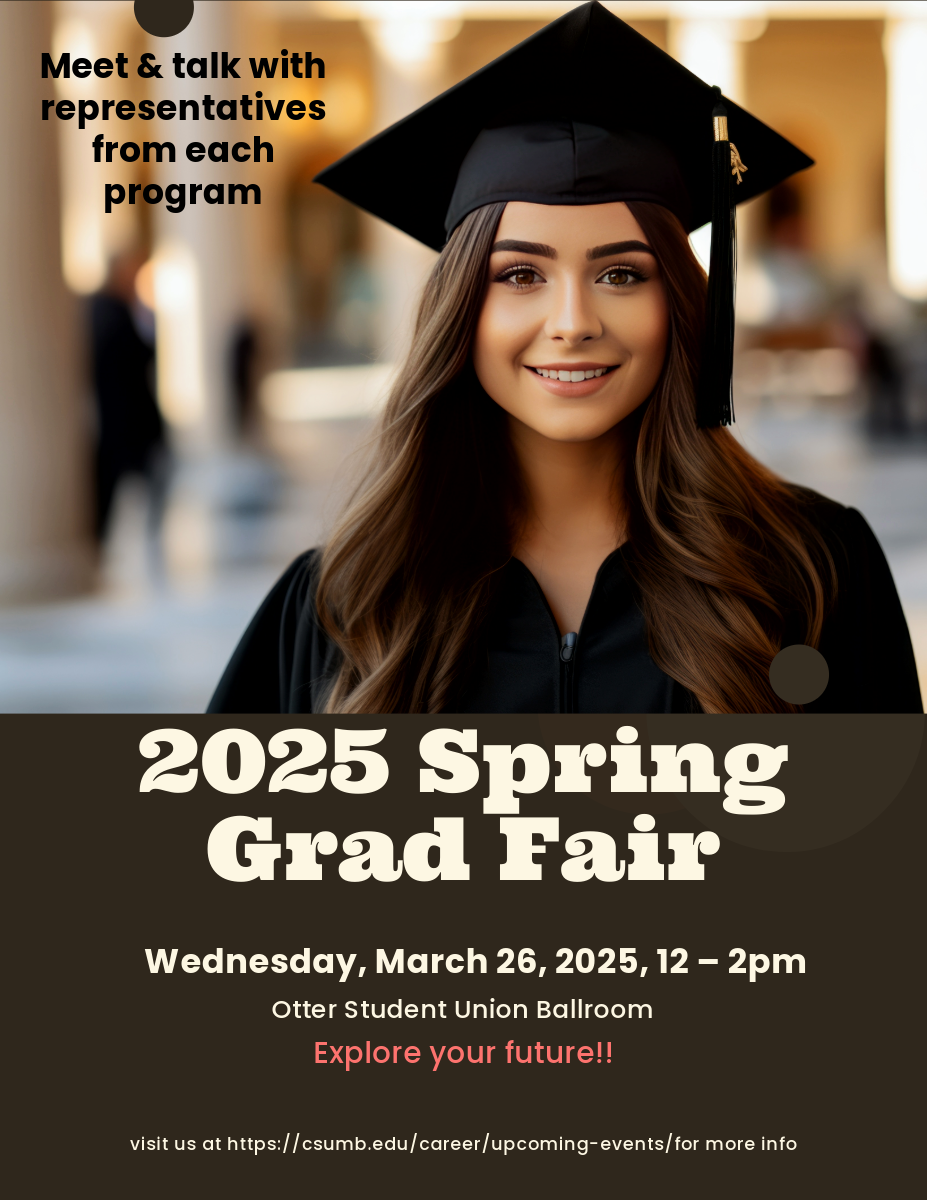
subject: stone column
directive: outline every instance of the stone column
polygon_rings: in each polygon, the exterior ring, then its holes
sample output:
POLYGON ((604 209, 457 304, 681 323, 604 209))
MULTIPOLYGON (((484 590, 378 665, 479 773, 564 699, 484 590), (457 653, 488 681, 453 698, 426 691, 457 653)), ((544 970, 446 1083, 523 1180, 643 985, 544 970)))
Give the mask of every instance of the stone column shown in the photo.
MULTIPOLYGON (((380 130, 407 115, 439 93, 444 85, 445 47, 461 28, 460 19, 435 17, 425 5, 409 4, 390 5, 392 14, 367 20, 364 26, 375 50, 376 130, 380 130)), ((400 361, 407 349, 421 288, 435 259, 434 252, 383 222, 370 218, 372 247, 380 301, 377 337, 381 359, 400 361)))
MULTIPOLYGON (((696 3, 673 4, 670 11, 680 15, 671 17, 668 26, 669 51, 677 60, 710 85, 719 85, 723 94, 744 107, 749 107, 748 87, 745 76, 743 44, 761 36, 769 23, 762 14, 764 5, 742 0, 702 0, 696 3)), ((754 241, 750 209, 740 209, 738 216, 739 254, 743 265, 748 266, 754 241)), ((710 226, 704 226, 692 235, 692 245, 707 270, 710 255, 710 226)))
POLYGON ((41 99, 54 97, 51 81, 41 80, 41 53, 51 51, 52 15, 49 0, 8 0, 0 5, 0 108, 5 114, 0 155, 7 179, 0 191, 0 603, 20 603, 63 595, 85 589, 92 579, 93 553, 88 533, 90 452, 85 401, 86 375, 82 359, 76 302, 67 292, 61 274, 58 150, 56 123, 41 121, 41 99))
POLYGON ((255 134, 272 143, 275 127, 267 122, 205 120, 202 99, 208 93, 216 103, 255 91, 247 66, 248 47, 237 36, 234 6, 224 1, 197 5, 193 19, 183 33, 171 38, 152 38, 149 47, 162 67, 163 82, 154 82, 150 94, 158 99, 193 99, 201 103, 200 121, 169 120, 160 124, 160 137, 176 144, 176 161, 157 166, 155 177, 159 185, 186 184, 187 202, 183 212, 171 213, 164 202, 153 209, 155 234, 155 289, 158 347, 158 388, 160 405, 173 425, 180 450, 202 457, 229 450, 234 440, 230 366, 232 339, 245 307, 247 226, 265 219, 252 203, 229 205, 228 184, 260 181, 247 165, 188 162, 184 150, 190 142, 251 141, 255 134), (212 51, 241 55, 245 68, 239 80, 175 78, 172 56, 209 58, 212 51), (207 204, 201 191, 195 205, 189 202, 190 184, 225 184, 225 203, 207 204))
MULTIPOLYGON (((125 187, 136 178, 135 169, 121 159, 117 152, 112 163, 95 163, 91 140, 101 131, 108 139, 121 141, 140 140, 131 123, 92 121, 82 131, 75 119, 57 124, 60 155, 60 193, 62 212, 62 266, 65 279, 72 292, 88 295, 103 286, 111 258, 139 240, 138 209, 123 203, 107 215, 104 210, 104 183, 120 184, 125 187)), ((130 6, 110 3, 106 0, 83 0, 78 4, 58 3, 55 7, 55 20, 51 50, 56 61, 62 52, 69 52, 72 62, 81 56, 92 61, 104 56, 114 60, 117 53, 130 51, 131 34, 138 32, 130 6)), ((130 79, 120 79, 116 70, 105 80, 93 74, 84 79, 59 77, 56 82, 44 81, 50 89, 48 98, 78 100, 133 99, 134 62, 130 62, 130 79)))
POLYGON ((744 103, 744 81, 740 31, 741 21, 724 16, 724 9, 734 9, 736 5, 686 5, 685 9, 698 15, 674 18, 669 21, 668 38, 670 53, 681 63, 709 84, 719 86, 724 94, 739 103, 744 103))
POLYGON ((895 289, 910 300, 919 301, 927 300, 927 4, 893 4, 890 10, 904 15, 886 22, 884 42, 887 71, 886 210, 890 278, 895 289))

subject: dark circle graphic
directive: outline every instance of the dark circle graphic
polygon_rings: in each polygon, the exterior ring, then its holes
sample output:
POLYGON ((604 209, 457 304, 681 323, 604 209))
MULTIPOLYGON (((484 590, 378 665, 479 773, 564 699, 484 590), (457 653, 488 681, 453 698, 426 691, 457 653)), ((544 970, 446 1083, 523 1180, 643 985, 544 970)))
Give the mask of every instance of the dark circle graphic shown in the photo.
POLYGON ((134 11, 137 22, 147 33, 159 37, 171 37, 183 31, 191 21, 194 11, 194 0, 135 0, 134 11))
POLYGON ((829 671, 825 658, 816 650, 806 645, 796 644, 784 648, 776 656, 770 666, 769 675, 771 686, 778 696, 790 703, 801 705, 810 703, 818 698, 826 689, 829 678, 829 671))

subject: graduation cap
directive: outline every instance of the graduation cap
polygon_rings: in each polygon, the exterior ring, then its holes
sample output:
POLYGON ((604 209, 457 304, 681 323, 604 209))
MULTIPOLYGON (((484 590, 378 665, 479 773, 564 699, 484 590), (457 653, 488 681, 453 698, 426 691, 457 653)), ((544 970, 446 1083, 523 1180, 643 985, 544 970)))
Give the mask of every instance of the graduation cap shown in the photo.
POLYGON ((438 251, 456 226, 474 209, 499 200, 573 206, 623 200, 648 200, 671 209, 688 233, 711 220, 712 238, 705 345, 699 379, 698 418, 703 427, 730 423, 735 271, 734 205, 761 194, 814 162, 784 138, 703 81, 595 1, 573 9, 486 66, 323 170, 316 181, 438 251))

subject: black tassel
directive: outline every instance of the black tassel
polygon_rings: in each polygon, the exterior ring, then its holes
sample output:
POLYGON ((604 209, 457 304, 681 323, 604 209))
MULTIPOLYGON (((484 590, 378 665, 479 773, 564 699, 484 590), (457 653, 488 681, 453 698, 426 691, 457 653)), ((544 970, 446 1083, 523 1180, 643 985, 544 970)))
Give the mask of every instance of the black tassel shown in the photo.
POLYGON ((705 334, 697 397, 697 417, 700 427, 729 426, 733 420, 732 385, 736 267, 736 211, 734 202, 731 143, 728 136, 726 107, 720 101, 712 111, 715 138, 712 148, 712 231, 705 334))

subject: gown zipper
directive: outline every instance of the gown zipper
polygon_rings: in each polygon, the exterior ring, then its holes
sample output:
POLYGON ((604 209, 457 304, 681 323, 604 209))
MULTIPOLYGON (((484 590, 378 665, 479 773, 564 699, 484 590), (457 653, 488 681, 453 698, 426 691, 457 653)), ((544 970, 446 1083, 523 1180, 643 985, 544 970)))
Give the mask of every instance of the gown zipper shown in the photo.
MULTIPOLYGON (((575 709, 573 690, 573 668, 579 634, 575 632, 570 632, 560 636, 556 620, 541 586, 526 564, 521 564, 537 591, 550 619, 554 631, 558 636, 558 648, 560 689, 559 712, 573 713, 575 709)), ((602 570, 612 557, 620 551, 620 547, 604 559, 597 572, 583 618, 583 623, 595 596, 602 570)))
POLYGON ((568 632, 561 637, 559 655, 561 664, 560 697, 560 711, 570 713, 574 711, 572 680, 573 661, 578 634, 574 632, 568 632))

